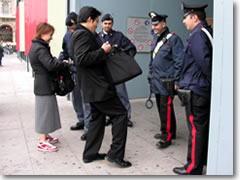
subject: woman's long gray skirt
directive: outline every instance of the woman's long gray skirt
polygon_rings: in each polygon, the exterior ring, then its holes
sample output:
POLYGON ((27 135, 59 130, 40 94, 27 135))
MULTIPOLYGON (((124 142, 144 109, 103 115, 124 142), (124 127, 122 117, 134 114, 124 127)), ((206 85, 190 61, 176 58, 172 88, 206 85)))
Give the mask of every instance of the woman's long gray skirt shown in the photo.
POLYGON ((61 128, 60 118, 57 101, 55 94, 50 96, 35 96, 35 131, 38 133, 43 134, 47 134, 55 131, 56 130, 61 128))

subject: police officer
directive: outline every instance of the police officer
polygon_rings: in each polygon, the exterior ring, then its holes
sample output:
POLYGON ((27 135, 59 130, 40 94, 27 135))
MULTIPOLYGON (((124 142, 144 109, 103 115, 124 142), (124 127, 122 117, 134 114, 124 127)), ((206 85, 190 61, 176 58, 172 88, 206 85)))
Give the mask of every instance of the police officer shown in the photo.
POLYGON ((160 141, 156 144, 157 148, 166 148, 171 144, 171 140, 176 137, 176 122, 173 103, 174 94, 173 93, 178 84, 180 73, 183 56, 183 44, 180 38, 174 33, 170 32, 166 24, 167 15, 161 15, 152 11, 148 14, 151 18, 152 24, 152 28, 154 32, 154 38, 152 44, 151 54, 151 58, 149 66, 149 74, 148 79, 150 84, 150 88, 151 92, 155 94, 156 101, 158 110, 160 116, 160 120, 161 128, 160 127, 161 134, 157 134, 153 137, 160 141), (167 88, 164 83, 164 81, 172 85, 167 88))
MULTIPOLYGON (((102 31, 98 33, 97 40, 100 45, 108 41, 112 46, 116 46, 120 48, 130 55, 131 56, 135 56, 136 52, 136 48, 134 44, 125 36, 121 32, 113 30, 112 28, 113 26, 113 18, 110 14, 106 14, 101 18, 102 31)), ((128 127, 133 127, 133 124, 131 120, 131 108, 125 83, 123 83, 115 86, 116 88, 117 94, 119 97, 125 108, 127 109, 128 113, 128 127)), ((106 124, 109 124, 109 117, 107 117, 106 124)))
POLYGON ((182 6, 184 13, 184 18, 183 22, 188 30, 191 32, 187 39, 187 43, 185 49, 185 54, 179 84, 179 89, 190 90, 191 92, 191 104, 185 104, 186 108, 187 122, 189 131, 188 149, 187 158, 187 163, 182 167, 176 167, 172 170, 177 174, 184 175, 191 174, 198 175, 202 175, 203 166, 206 165, 207 158, 208 142, 209 121, 210 109, 211 76, 212 52, 211 38, 212 30, 205 20, 206 19, 205 8, 209 5, 190 5, 183 2, 182 6), (190 112, 186 107, 190 105, 190 112))
MULTIPOLYGON (((77 79, 77 70, 75 66, 74 65, 70 68, 74 73, 73 72, 73 77, 75 82, 75 86, 73 91, 72 92, 72 101, 74 109, 77 115, 77 121, 76 125, 71 126, 70 129, 73 130, 79 130, 84 129, 84 133, 81 137, 81 140, 86 140, 87 136, 89 120, 91 119, 91 112, 90 114, 91 109, 89 104, 88 103, 84 103, 82 95, 82 91, 79 85, 79 81, 77 79)), ((59 56, 59 60, 67 60, 71 59, 71 54, 70 43, 71 35, 75 28, 77 21, 77 16, 78 16, 75 12, 71 12, 67 17, 65 23, 68 28, 68 30, 65 35, 63 39, 62 49, 63 49, 59 56)))

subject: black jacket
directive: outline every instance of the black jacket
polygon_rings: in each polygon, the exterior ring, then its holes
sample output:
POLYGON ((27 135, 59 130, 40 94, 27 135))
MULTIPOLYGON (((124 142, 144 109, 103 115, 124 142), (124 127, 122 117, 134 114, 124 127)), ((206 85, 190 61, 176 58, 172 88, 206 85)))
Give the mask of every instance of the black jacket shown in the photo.
POLYGON ((72 35, 71 42, 71 50, 73 59, 76 66, 78 70, 78 75, 85 102, 96 102, 103 101, 116 96, 115 88, 106 80, 105 69, 105 61, 108 55, 104 51, 98 44, 95 35, 85 27, 81 25, 77 25, 76 29, 72 35))
POLYGON ((34 94, 37 95, 53 95, 54 93, 51 89, 51 87, 52 83, 51 78, 55 71, 62 70, 68 68, 68 64, 59 61, 54 57, 51 54, 49 44, 44 41, 40 39, 34 39, 33 41, 32 39, 32 44, 29 53, 30 63, 34 72, 35 77, 34 82, 34 94))

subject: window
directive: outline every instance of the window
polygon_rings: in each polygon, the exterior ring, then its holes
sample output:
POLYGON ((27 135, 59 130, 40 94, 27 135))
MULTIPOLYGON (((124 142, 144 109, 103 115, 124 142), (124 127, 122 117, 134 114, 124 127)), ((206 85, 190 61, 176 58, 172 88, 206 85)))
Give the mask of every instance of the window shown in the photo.
POLYGON ((9 12, 9 3, 7 2, 3 2, 2 6, 2 10, 3 14, 8 14, 9 12))

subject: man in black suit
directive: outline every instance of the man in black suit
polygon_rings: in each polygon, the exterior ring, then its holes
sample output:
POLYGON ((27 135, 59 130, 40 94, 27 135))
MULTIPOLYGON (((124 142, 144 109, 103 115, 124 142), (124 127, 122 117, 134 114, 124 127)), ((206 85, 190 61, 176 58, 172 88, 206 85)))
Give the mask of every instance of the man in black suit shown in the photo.
POLYGON ((95 160, 103 160, 107 155, 107 160, 114 162, 121 167, 130 167, 131 163, 123 160, 124 158, 127 133, 127 127, 128 117, 127 112, 116 93, 116 88, 106 80, 105 61, 111 49, 111 45, 107 42, 100 47, 97 42, 95 32, 99 21, 99 17, 101 14, 98 10, 93 7, 85 6, 80 9, 78 17, 78 23, 71 39, 71 46, 73 59, 77 68, 80 83, 83 93, 85 102, 89 102, 91 106, 92 120, 90 120, 88 134, 83 155, 83 160, 85 163, 89 163, 95 160), (107 114, 112 120, 112 134, 113 138, 111 147, 107 154, 101 154, 99 153, 104 135, 105 127, 105 118, 107 114))

